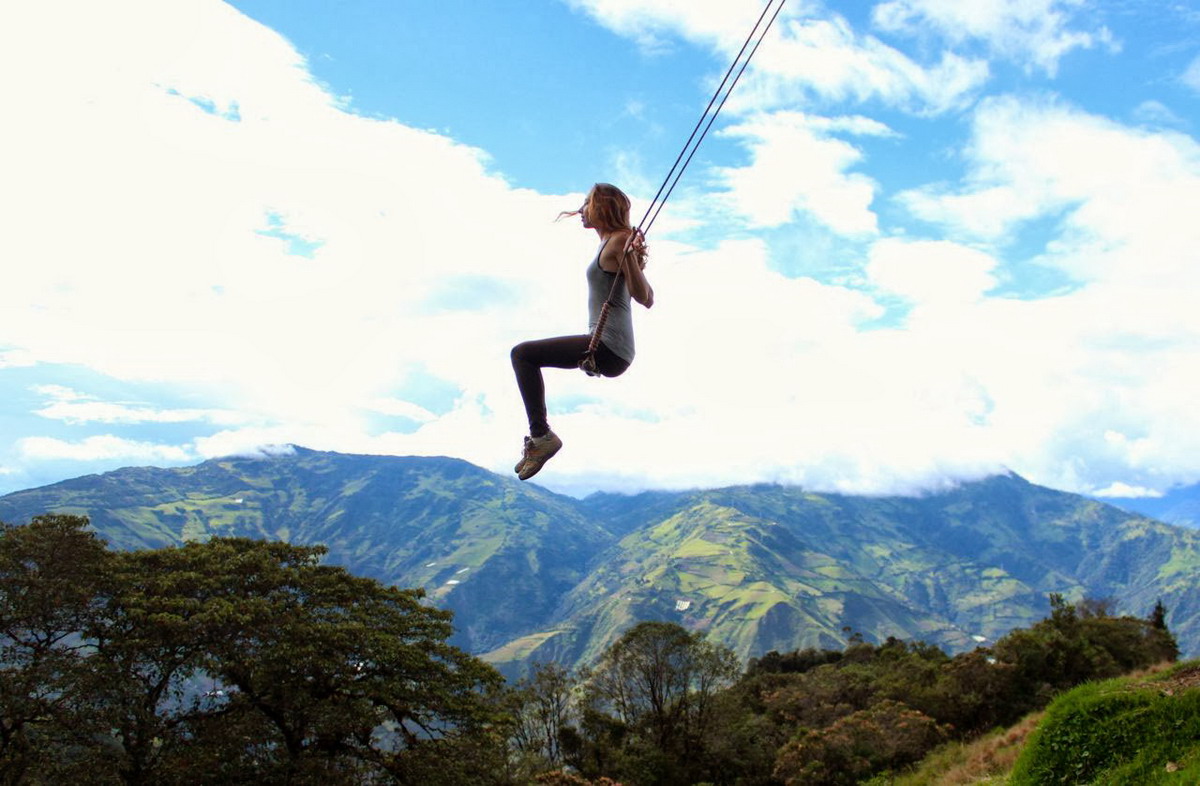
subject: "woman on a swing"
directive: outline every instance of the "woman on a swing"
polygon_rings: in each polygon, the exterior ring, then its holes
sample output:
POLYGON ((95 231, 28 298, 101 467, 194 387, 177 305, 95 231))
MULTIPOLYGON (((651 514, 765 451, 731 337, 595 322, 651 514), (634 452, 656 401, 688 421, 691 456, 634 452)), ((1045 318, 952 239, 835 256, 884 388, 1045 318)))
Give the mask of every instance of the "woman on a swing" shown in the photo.
POLYGON ((592 187, 580 209, 563 213, 558 217, 580 215, 584 228, 595 229, 601 242, 597 255, 587 269, 589 320, 589 334, 565 336, 524 342, 512 348, 511 359, 528 418, 530 434, 525 437, 522 458, 513 469, 522 481, 534 476, 562 446, 562 440, 549 428, 542 368, 581 368, 605 377, 619 377, 635 359, 630 297, 649 309, 653 304, 653 291, 643 273, 646 254, 644 237, 630 226, 630 200, 621 190, 611 184, 597 183, 592 187), (606 300, 610 306, 594 352, 589 358, 589 346, 606 300))

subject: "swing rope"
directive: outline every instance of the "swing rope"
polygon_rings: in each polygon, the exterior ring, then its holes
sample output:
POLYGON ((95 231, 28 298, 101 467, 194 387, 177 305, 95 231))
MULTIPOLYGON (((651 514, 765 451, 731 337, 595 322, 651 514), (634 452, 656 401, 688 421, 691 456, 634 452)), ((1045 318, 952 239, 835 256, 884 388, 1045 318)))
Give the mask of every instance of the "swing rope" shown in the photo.
POLYGON ((643 235, 648 232, 725 104, 783 7, 786 0, 781 0, 744 61, 742 56, 776 0, 769 0, 705 109, 640 222, 637 231, 643 235), (721 93, 736 68, 737 72, 722 98, 721 93), (695 138, 702 125, 705 126, 699 138, 695 138), (721 98, 714 112, 712 106, 721 98))
MULTIPOLYGON (((786 0, 779 0, 765 27, 762 23, 777 0, 769 0, 725 74, 639 223, 633 232, 622 254, 622 264, 634 239, 640 237, 643 241, 716 119, 785 4, 786 0), (743 61, 743 56, 761 26, 762 32, 743 61)), ((586 352, 579 365, 589 376, 600 376, 595 364, 595 354, 612 305, 613 298, 620 285, 622 273, 619 267, 610 292, 601 309, 586 352)))

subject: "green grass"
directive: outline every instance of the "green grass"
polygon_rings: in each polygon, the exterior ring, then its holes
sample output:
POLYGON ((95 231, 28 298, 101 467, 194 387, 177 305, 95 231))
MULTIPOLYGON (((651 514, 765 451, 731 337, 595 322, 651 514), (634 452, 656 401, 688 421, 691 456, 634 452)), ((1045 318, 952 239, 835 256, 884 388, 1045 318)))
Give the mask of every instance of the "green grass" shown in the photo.
POLYGON ((726 555, 729 550, 727 546, 710 542, 701 538, 689 538, 676 549, 674 556, 681 559, 690 558, 716 557, 726 555))
POLYGON ((1158 579, 1163 580, 1174 577, 1181 578, 1188 582, 1194 577, 1200 558, 1192 543, 1178 545, 1173 549, 1167 562, 1160 566, 1158 573, 1158 579))
POLYGON ((1200 662, 1190 661, 1152 675, 1128 677, 1083 685, 1058 697, 1045 712, 1033 713, 1009 729, 997 730, 972 741, 947 743, 934 751, 907 773, 880 775, 863 786, 1041 786, 1049 784, 1116 786, 1200 783, 1200 662))
POLYGON ((1045 719, 1030 739, 1012 774, 1010 786, 1035 786, 1052 783, 1091 784, 1110 786, 1125 784, 1192 784, 1200 782, 1200 662, 1184 663, 1150 679, 1117 679, 1083 685, 1060 696, 1048 708, 1045 719))
POLYGON ((562 631, 552 630, 528 635, 515 640, 479 657, 483 660, 490 663, 499 663, 522 660, 529 657, 539 648, 549 640, 559 635, 562 631))
POLYGON ((890 786, 1003 786, 1007 783, 1009 774, 1028 736, 1037 725, 1043 713, 1033 713, 1009 729, 1000 729, 968 742, 952 742, 935 749, 910 772, 899 775, 886 775, 869 782, 870 786, 879 786, 885 783, 890 786))

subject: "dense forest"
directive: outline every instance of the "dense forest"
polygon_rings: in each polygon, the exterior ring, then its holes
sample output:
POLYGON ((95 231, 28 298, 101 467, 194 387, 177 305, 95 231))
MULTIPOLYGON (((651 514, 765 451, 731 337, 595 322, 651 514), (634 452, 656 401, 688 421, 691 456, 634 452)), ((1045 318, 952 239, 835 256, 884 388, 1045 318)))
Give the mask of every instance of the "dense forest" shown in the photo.
POLYGON ((631 627, 588 668, 577 672, 545 662, 517 684, 507 684, 493 668, 447 643, 452 631, 451 613, 431 607, 420 590, 393 588, 322 563, 323 548, 224 537, 172 548, 111 551, 80 516, 48 515, 0 530, 0 781, 7 784, 228 784, 560 784, 683 785, 853 784, 907 767, 947 741, 966 740, 1015 721, 1071 686, 1171 660, 1179 653, 1160 602, 1145 619, 1114 616, 1109 602, 1051 597, 1051 616, 985 647, 952 656, 932 645, 891 639, 872 643, 855 634, 842 650, 776 651, 742 665, 729 650, 673 623, 643 622, 631 627))

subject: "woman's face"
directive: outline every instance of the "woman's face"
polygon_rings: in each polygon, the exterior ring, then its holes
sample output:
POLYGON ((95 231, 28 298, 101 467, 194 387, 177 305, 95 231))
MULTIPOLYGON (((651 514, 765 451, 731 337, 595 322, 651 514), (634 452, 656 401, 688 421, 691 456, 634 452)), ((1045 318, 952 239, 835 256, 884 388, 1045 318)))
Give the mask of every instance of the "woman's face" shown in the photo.
POLYGON ((584 228, 595 228, 590 219, 589 212, 592 195, 590 191, 580 208, 579 213, 581 218, 582 224, 584 228))

